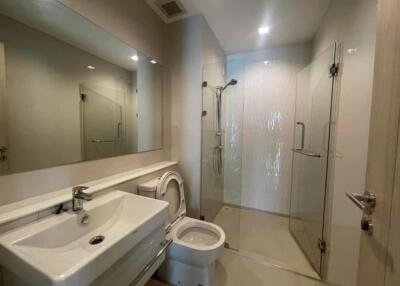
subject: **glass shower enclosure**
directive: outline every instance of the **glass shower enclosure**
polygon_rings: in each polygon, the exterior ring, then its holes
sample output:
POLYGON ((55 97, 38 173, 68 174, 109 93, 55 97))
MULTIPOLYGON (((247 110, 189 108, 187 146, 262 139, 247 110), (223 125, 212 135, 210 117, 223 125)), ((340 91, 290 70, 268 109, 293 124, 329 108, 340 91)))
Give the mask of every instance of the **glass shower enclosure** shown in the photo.
POLYGON ((335 43, 322 53, 297 75, 297 88, 294 143, 292 167, 292 182, 289 229, 293 236, 315 270, 321 275, 322 261, 326 246, 324 228, 325 211, 328 176, 329 157, 331 148, 333 87, 337 69, 335 56, 336 52, 335 43))
POLYGON ((203 68, 202 115, 202 159, 201 192, 201 218, 207 221, 213 221, 225 230, 226 236, 226 248, 239 249, 240 213, 227 205, 240 205, 241 195, 241 129, 241 109, 243 108, 242 97, 236 85, 232 80, 237 78, 235 74, 227 70, 224 62, 207 63, 203 68), (228 100, 234 103, 235 104, 227 104, 228 100))
POLYGON ((266 63, 264 58, 244 59, 236 56, 228 57, 225 63, 220 62, 208 64, 203 67, 202 130, 201 218, 219 225, 226 233, 226 248, 254 259, 260 259, 278 267, 315 278, 321 273, 325 239, 324 232, 325 206, 331 135, 333 92, 336 69, 335 58, 336 46, 332 45, 305 67, 300 70, 292 70, 290 66, 279 60, 266 63), (272 207, 279 200, 282 193, 289 194, 279 203, 286 204, 286 213, 274 212, 272 207), (226 88, 222 95, 220 88, 234 79, 238 84, 226 88), (282 76, 290 73, 290 80, 282 76), (280 120, 285 116, 291 120, 280 120), (291 93, 287 94, 287 88, 291 93))
POLYGON ((218 103, 218 96, 220 96, 219 88, 224 84, 224 63, 218 62, 207 64, 203 68, 202 124, 202 173, 201 184, 202 188, 201 195, 201 209, 202 219, 209 221, 213 220, 222 206, 223 200, 223 179, 224 165, 223 158, 224 154, 223 143, 223 133, 221 125, 224 121, 222 109, 218 110, 218 105, 222 108, 221 103, 218 103))

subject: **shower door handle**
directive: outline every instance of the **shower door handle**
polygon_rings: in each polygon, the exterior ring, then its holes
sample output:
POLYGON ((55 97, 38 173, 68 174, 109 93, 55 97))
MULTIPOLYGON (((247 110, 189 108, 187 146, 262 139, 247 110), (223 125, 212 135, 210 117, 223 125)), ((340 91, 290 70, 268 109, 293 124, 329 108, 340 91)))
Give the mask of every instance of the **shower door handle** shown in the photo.
POLYGON ((294 152, 310 157, 319 158, 321 157, 321 154, 307 151, 303 151, 302 149, 293 149, 293 153, 294 152))
POLYGON ((121 137, 122 129, 121 131, 122 127, 122 122, 119 122, 117 125, 117 138, 120 139, 121 137))
POLYGON ((108 139, 94 139, 90 141, 93 143, 114 143, 119 141, 120 140, 108 139))
POLYGON ((301 143, 301 147, 295 150, 302 151, 304 149, 305 141, 305 124, 302 122, 296 122, 296 124, 301 126, 302 128, 301 143))

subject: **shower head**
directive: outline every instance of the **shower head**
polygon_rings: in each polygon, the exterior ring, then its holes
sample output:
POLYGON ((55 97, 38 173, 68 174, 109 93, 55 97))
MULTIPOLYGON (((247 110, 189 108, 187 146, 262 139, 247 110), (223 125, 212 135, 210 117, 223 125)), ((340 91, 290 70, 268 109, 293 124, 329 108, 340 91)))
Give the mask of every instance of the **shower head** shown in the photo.
POLYGON ((233 86, 237 84, 239 82, 235 79, 232 79, 221 89, 224 90, 229 86, 232 85, 233 86))

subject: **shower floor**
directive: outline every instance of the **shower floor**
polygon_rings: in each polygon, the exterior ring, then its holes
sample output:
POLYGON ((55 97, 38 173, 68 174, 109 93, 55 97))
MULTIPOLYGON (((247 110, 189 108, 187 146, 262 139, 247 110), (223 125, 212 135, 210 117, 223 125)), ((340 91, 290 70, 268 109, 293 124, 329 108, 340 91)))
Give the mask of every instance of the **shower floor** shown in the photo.
POLYGON ((226 240, 229 244, 229 248, 237 251, 242 255, 256 259, 263 263, 267 263, 272 265, 310 277, 318 279, 318 275, 312 267, 292 236, 289 231, 289 218, 256 210, 252 210, 229 206, 223 206, 213 222, 223 228, 226 234, 226 240))

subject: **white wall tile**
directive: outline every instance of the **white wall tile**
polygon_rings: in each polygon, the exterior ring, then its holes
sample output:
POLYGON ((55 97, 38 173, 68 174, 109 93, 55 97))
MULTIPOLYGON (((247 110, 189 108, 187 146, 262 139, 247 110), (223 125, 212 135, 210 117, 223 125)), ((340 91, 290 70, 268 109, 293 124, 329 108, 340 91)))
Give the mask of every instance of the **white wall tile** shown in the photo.
POLYGON ((239 83, 231 92, 234 96, 226 98, 227 120, 225 144, 230 159, 225 164, 237 167, 228 167, 225 177, 225 184, 229 185, 230 181, 238 182, 239 164, 241 173, 241 188, 225 188, 225 200, 230 203, 237 204, 234 200, 241 196, 240 205, 283 214, 288 214, 290 187, 292 153, 296 88, 296 75, 310 60, 310 46, 306 44, 297 46, 272 49, 228 56, 227 73, 238 78, 239 83), (233 146, 229 146, 231 141, 238 142, 233 146), (241 151, 241 156, 234 154, 241 151), (265 61, 269 61, 266 66, 265 61))

